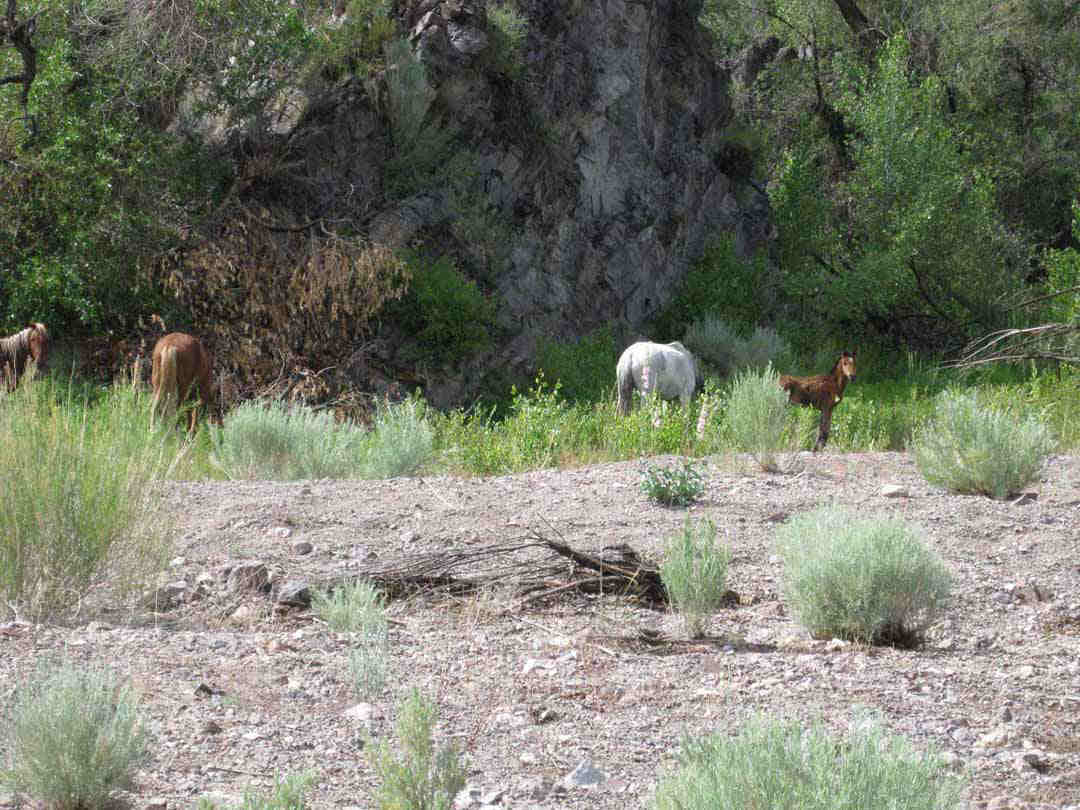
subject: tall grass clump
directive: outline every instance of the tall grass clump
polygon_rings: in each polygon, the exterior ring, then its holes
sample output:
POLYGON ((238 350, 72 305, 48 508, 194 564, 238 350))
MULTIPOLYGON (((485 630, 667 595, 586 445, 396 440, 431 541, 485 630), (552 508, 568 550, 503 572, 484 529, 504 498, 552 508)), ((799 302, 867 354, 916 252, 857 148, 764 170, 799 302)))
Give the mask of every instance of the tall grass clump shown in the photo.
POLYGON ((242 403, 226 415, 214 453, 216 462, 230 478, 289 480, 319 478, 362 477, 368 458, 367 430, 357 425, 337 422, 331 413, 312 409, 304 405, 289 406, 278 401, 251 400, 242 403))
POLYGON ((727 567, 730 559, 729 552, 716 544, 717 530, 715 524, 707 519, 693 527, 688 518, 680 534, 669 538, 665 546, 663 563, 660 569, 660 575, 673 608, 682 615, 689 637, 696 638, 702 635, 709 616, 724 604, 727 567))
POLYGON ((938 395, 933 415, 928 424, 917 432, 911 446, 917 468, 928 482, 956 493, 984 494, 999 500, 1019 491, 1036 477, 1055 448, 1055 441, 1049 430, 1037 415, 1019 416, 1005 408, 990 406, 975 393, 946 391, 938 395))
POLYGON ((952 580, 941 559, 923 543, 912 528, 898 520, 863 516, 843 507, 825 506, 791 519, 777 531, 776 544, 784 564, 783 590, 796 618, 816 638, 837 637, 870 644, 891 644, 907 647, 918 645, 922 633, 948 603, 952 580))
POLYGON ((750 453, 762 470, 775 471, 780 468, 779 454, 793 445, 789 426, 792 420, 792 410, 788 404, 787 395, 778 385, 779 374, 769 364, 762 370, 747 370, 737 375, 732 384, 724 420, 734 451, 750 453))
POLYGON ((33 680, 20 686, 10 717, 8 732, 11 767, 5 774, 15 790, 24 791, 47 807, 63 810, 95 810, 109 806, 112 794, 131 785, 133 775, 146 754, 146 736, 139 719, 135 696, 128 687, 119 685, 109 673, 96 669, 80 670, 69 664, 47 666, 42 665, 33 680))
POLYGON ((150 432, 142 400, 128 389, 114 389, 92 399, 73 385, 65 386, 45 377, 20 388, 0 401, 0 578, 0 591, 6 599, 23 603, 24 611, 44 615, 74 610, 91 586, 115 605, 158 571, 169 550, 171 521, 162 512, 163 493, 155 484, 169 469, 171 451, 150 432))
POLYGON ((919 752, 903 737, 889 734, 878 722, 865 723, 842 737, 830 733, 819 720, 804 729, 797 723, 760 716, 751 718, 735 737, 726 732, 684 740, 676 765, 660 779, 652 805, 655 810, 745 810, 749 808, 798 808, 802 810, 861 810, 887 807, 893 810, 946 810, 959 807, 963 781, 949 773, 946 763, 935 751, 919 752))
POLYGON ((387 742, 371 746, 369 756, 379 782, 373 798, 375 810, 451 810, 455 796, 464 788, 466 771, 459 752, 451 745, 437 747, 432 735, 437 718, 436 706, 414 689, 400 706, 397 727, 400 752, 396 754, 387 742))
POLYGON ((355 691, 362 697, 369 697, 379 692, 386 684, 389 667, 388 655, 389 647, 388 621, 383 593, 368 581, 359 580, 341 586, 331 591, 315 590, 312 599, 312 609, 333 631, 357 634, 357 638, 349 656, 349 671, 355 691))
POLYGON ((427 419, 427 411, 424 401, 411 396, 402 402, 394 404, 380 404, 377 408, 374 424, 368 443, 365 462, 362 470, 364 477, 378 479, 412 475, 433 457, 434 431, 427 419))

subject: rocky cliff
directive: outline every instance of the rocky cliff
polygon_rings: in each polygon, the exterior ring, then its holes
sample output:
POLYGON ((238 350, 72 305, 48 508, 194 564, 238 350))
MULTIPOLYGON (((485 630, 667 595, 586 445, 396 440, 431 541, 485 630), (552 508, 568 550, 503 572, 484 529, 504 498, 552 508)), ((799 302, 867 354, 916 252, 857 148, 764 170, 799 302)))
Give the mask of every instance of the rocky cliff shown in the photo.
MULTIPOLYGON (((734 126, 728 74, 710 57, 708 41, 697 20, 701 4, 695 0, 517 0, 523 36, 512 53, 513 64, 500 63, 492 9, 472 0, 429 0, 397 10, 413 54, 424 67, 425 97, 468 151, 468 201, 440 180, 395 196, 377 190, 393 148, 387 94, 395 66, 363 79, 343 79, 337 89, 276 124, 303 176, 287 192, 354 218, 378 243, 423 244, 460 255, 460 266, 477 278, 496 307, 497 338, 491 351, 422 374, 428 398, 437 405, 459 405, 475 393, 481 367, 528 373, 539 338, 570 339, 609 324, 620 337, 631 337, 669 302, 688 266, 700 256, 707 236, 720 230, 734 233, 737 252, 749 256, 771 236, 767 200, 749 175, 750 157, 730 133, 734 126)), ((381 339, 372 343, 380 368, 401 368, 411 335, 384 322, 381 339)))

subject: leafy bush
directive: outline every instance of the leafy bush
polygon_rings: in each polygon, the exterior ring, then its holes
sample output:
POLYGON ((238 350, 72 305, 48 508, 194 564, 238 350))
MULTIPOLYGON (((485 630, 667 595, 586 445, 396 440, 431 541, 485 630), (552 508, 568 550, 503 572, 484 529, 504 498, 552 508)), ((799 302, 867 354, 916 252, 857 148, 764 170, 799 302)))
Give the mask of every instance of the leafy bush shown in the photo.
POLYGON ((860 515, 845 508, 825 506, 791 519, 777 531, 776 544, 784 562, 784 591, 794 614, 815 638, 839 637, 865 643, 881 643, 914 646, 919 642, 922 631, 938 616, 950 596, 951 578, 942 561, 918 538, 913 529, 900 521, 860 515))
POLYGON ((685 506, 691 504, 704 494, 705 488, 701 474, 688 459, 684 459, 681 469, 662 467, 644 461, 640 486, 642 490, 650 499, 667 506, 685 506))
POLYGON ((769 364, 785 363, 790 355, 790 346, 773 328, 757 326, 749 338, 744 338, 717 314, 711 313, 689 325, 683 337, 684 345, 722 376, 729 376, 745 369, 761 370, 769 364))
POLYGON ((660 574, 673 608, 683 615, 689 636, 696 638, 702 635, 708 616, 724 603, 726 575, 730 554, 716 545, 716 525, 707 519, 694 528, 687 519, 680 535, 670 538, 666 544, 660 574))
POLYGON ((333 26, 325 26, 321 32, 323 41, 320 46, 311 50, 313 68, 322 72, 332 78, 336 78, 343 74, 369 75, 382 65, 384 47, 391 39, 395 31, 395 23, 391 14, 390 3, 385 0, 350 0, 345 5, 344 19, 333 26))
POLYGON ((1020 490, 1037 476, 1056 444, 1047 427, 1035 416, 1019 417, 1003 408, 990 407, 975 394, 946 391, 938 396, 934 413, 929 423, 916 433, 911 448, 918 469, 928 482, 958 493, 979 493, 1000 499, 1020 490))
POLYGON ((793 416, 787 395, 778 385, 779 376, 769 364, 763 371, 749 370, 740 373, 733 381, 724 419, 735 451, 749 453, 763 470, 772 471, 779 469, 778 453, 793 446, 789 427, 793 416))
POLYGON ((371 761, 379 782, 374 797, 374 807, 378 810, 450 810, 455 797, 465 786, 465 769, 458 752, 453 746, 436 748, 432 735, 437 718, 436 708, 414 689, 400 707, 397 729, 401 751, 397 757, 386 742, 369 748, 371 761))
POLYGON ((159 569, 170 548, 171 522, 162 509, 162 494, 155 482, 167 473, 174 445, 160 444, 148 429, 148 403, 129 389, 119 388, 99 395, 94 403, 74 387, 62 387, 46 376, 24 385, 3 400, 0 410, 0 532, 0 591, 8 600, 30 600, 22 606, 26 612, 59 613, 79 607, 79 596, 100 580, 107 582, 106 591, 113 602, 137 589, 159 569))
POLYGON ((819 721, 804 730, 797 722, 779 721, 760 716, 750 719, 736 737, 724 732, 684 741, 675 767, 660 779, 652 806, 657 810, 744 810, 748 808, 798 808, 802 810, 864 810, 875 806, 895 810, 943 810, 960 807, 961 780, 949 775, 946 764, 935 752, 921 753, 902 737, 888 734, 878 723, 865 723, 842 738, 829 733, 819 721))
POLYGON ((751 260, 743 260, 736 255, 733 235, 725 234, 709 240, 699 262, 688 270, 679 289, 668 308, 654 322, 654 335, 680 335, 697 319, 709 313, 731 324, 737 329, 747 329, 755 324, 771 321, 774 292, 768 281, 771 277, 765 251, 759 251, 751 260))
POLYGON ((289 407, 278 401, 250 400, 242 403, 226 415, 215 452, 216 461, 230 478, 290 480, 361 475, 367 463, 367 434, 363 428, 347 423, 338 423, 330 413, 315 411, 303 405, 289 407))
POLYGON ((412 281, 408 291, 401 301, 391 306, 389 311, 415 340, 418 359, 436 363, 453 363, 487 347, 490 342, 490 330, 494 327, 495 306, 479 289, 475 282, 465 276, 455 267, 454 260, 448 256, 433 258, 417 252, 409 252, 406 261, 412 272, 412 281))
POLYGON ((68 664, 51 667, 42 666, 34 679, 17 690, 9 728, 12 767, 7 775, 16 789, 24 790, 46 806, 60 810, 99 810, 111 806, 110 799, 114 791, 129 787, 136 769, 145 757, 146 735, 138 719, 136 698, 129 688, 119 686, 107 672, 94 669, 80 670, 68 664))
POLYGON ((380 404, 377 409, 373 430, 370 436, 362 471, 365 478, 388 478, 415 474, 433 455, 433 430, 426 418, 427 410, 424 401, 414 396, 400 403, 391 405, 380 404))

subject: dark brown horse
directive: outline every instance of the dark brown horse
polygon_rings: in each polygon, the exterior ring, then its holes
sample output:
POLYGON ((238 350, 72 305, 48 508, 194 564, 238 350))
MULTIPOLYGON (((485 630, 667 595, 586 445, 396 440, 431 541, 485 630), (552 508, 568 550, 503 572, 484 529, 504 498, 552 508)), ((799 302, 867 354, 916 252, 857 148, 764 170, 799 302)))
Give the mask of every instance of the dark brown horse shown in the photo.
POLYGON ((46 325, 35 321, 14 335, 0 339, 0 374, 4 377, 8 392, 14 391, 25 371, 28 360, 32 359, 35 363, 37 371, 43 371, 47 369, 50 346, 50 340, 46 325))
POLYGON ((855 379, 856 375, 855 353, 845 351, 840 355, 829 374, 804 377, 785 375, 779 376, 779 386, 789 394, 789 401, 794 404, 814 407, 821 411, 818 439, 814 447, 815 452, 825 447, 830 432, 832 411, 841 400, 847 383, 855 379))
POLYGON ((151 382, 153 389, 152 420, 156 424, 160 416, 170 421, 175 420, 177 407, 184 404, 190 398, 196 400, 188 414, 188 432, 194 433, 197 425, 199 400, 208 409, 210 418, 219 425, 221 421, 212 386, 212 365, 210 356, 200 341, 192 335, 177 332, 166 335, 159 339, 153 348, 151 382))

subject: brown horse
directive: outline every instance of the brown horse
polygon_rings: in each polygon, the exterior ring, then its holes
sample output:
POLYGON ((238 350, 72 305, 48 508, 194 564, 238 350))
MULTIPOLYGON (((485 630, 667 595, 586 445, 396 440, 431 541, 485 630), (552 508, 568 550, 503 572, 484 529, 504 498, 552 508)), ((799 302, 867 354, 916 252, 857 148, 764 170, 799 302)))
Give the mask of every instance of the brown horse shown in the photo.
POLYGON ((46 325, 35 321, 14 335, 0 339, 0 370, 6 382, 6 387, 9 392, 14 391, 25 371, 28 359, 34 360, 38 372, 46 370, 50 348, 50 340, 46 325))
POLYGON ((842 399, 844 390, 848 382, 856 378, 856 368, 855 353, 846 351, 841 353, 832 370, 827 374, 804 377, 780 375, 779 386, 789 394, 789 401, 793 404, 814 407, 821 411, 818 439, 814 447, 815 452, 823 448, 829 438, 832 411, 842 399))
MULTIPOLYGON (((177 407, 183 404, 197 392, 198 398, 208 410, 211 420, 220 425, 221 421, 212 387, 212 364, 209 354, 197 338, 188 334, 176 332, 165 335, 159 339, 153 348, 151 383, 153 388, 152 419, 155 424, 160 416, 174 421, 177 407)), ((198 416, 198 401, 192 405, 188 415, 188 432, 195 433, 198 416)))

